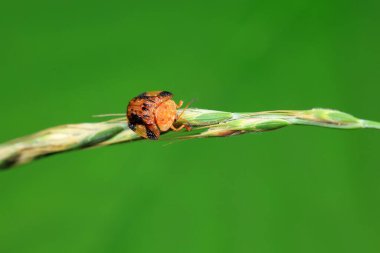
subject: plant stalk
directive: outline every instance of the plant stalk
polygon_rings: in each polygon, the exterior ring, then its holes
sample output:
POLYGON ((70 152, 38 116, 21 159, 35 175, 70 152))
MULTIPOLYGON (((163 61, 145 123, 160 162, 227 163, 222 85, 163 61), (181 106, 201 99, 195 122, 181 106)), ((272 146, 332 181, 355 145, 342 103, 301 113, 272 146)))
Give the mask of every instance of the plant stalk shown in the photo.
MULTIPOLYGON (((180 120, 175 124, 189 123, 192 127, 192 131, 171 132, 170 139, 185 139, 215 137, 224 137, 254 132, 262 132, 275 130, 290 125, 307 125, 332 128, 345 129, 358 129, 367 128, 380 129, 380 122, 359 119, 349 114, 334 110, 329 109, 293 110, 286 110, 270 111, 251 113, 235 113, 201 109, 189 108, 184 113, 180 120)), ((16 139, 0 145, 0 169, 6 169, 30 162, 48 155, 69 151, 109 145, 140 140, 150 141, 140 137, 128 128, 127 122, 125 117, 119 117, 107 121, 91 123, 71 124, 59 126, 47 129, 34 134, 16 139)), ((166 140, 165 135, 160 139, 166 140)), ((182 112, 182 110, 178 110, 178 114, 182 112)))

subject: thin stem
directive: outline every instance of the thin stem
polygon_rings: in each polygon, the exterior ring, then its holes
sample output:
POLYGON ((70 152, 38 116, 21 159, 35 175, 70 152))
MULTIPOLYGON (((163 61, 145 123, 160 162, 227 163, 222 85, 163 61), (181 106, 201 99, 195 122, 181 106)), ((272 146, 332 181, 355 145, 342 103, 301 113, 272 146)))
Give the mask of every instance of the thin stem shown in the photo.
MULTIPOLYGON (((247 113, 237 113, 189 108, 186 110, 178 110, 178 114, 182 115, 178 122, 178 126, 184 123, 190 124, 193 128, 190 132, 183 131, 170 133, 170 139, 185 139, 215 137, 223 137, 254 132, 262 132, 275 130, 290 125, 309 125, 323 127, 343 129, 356 129, 367 128, 380 129, 380 122, 358 119, 351 115, 339 111, 327 109, 316 109, 300 111, 290 110, 267 111, 263 112, 247 113)), ((143 139, 128 128, 127 122, 125 117, 119 117, 125 114, 109 114, 107 115, 99 115, 99 117, 118 116, 116 118, 102 122, 64 125, 50 128, 34 134, 10 141, 0 145, 0 168, 4 169, 27 163, 48 155, 74 150, 78 150, 93 147, 106 146, 121 143, 142 140, 149 142, 149 140, 143 139)))

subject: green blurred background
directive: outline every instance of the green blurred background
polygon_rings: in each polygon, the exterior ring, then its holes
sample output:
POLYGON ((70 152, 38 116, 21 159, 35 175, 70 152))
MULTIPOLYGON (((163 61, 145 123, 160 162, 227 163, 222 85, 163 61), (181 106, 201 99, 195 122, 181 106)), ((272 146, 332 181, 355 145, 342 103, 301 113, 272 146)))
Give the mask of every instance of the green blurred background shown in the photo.
MULTIPOLYGON (((28 134, 54 125, 95 121, 90 115, 123 112, 130 98, 144 91, 162 89, 172 91, 177 99, 187 101, 196 98, 195 107, 238 112, 280 109, 306 109, 321 107, 338 109, 362 118, 380 120, 379 104, 380 76, 380 1, 292 1, 40 1, 2 2, 0 8, 1 37, 0 42, 1 125, 0 142, 28 134)), ((380 133, 373 130, 346 131, 309 127, 290 127, 274 132, 233 137, 185 141, 166 146, 161 142, 139 142, 53 156, 0 174, 0 253, 57 252, 172 252, 179 253, 226 252, 380 252, 380 157, 379 153, 380 133)))

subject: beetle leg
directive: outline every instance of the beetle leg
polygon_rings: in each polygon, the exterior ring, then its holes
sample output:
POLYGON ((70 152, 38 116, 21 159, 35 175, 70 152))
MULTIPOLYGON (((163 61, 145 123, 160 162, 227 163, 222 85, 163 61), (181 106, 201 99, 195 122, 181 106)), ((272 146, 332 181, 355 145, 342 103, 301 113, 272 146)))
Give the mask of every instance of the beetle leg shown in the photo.
POLYGON ((184 124, 184 128, 185 127, 187 131, 191 131, 192 130, 192 126, 189 124, 184 124))
POLYGON ((154 124, 148 124, 150 125, 146 125, 146 134, 149 139, 154 140, 158 140, 158 139, 160 135, 160 131, 156 125, 154 124))
POLYGON ((184 128, 186 128, 187 131, 190 131, 191 130, 191 126, 186 124, 182 124, 181 126, 177 128, 172 125, 171 128, 173 131, 179 131, 183 129, 184 128))
POLYGON ((183 105, 183 101, 181 100, 180 100, 177 106, 177 109, 181 107, 183 105))

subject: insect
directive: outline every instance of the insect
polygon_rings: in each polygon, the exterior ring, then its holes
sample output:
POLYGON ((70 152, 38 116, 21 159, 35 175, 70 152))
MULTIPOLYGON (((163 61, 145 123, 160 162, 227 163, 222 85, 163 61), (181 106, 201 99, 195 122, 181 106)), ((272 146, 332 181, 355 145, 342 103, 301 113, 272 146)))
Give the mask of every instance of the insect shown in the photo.
POLYGON ((129 103, 127 109, 128 127, 144 138, 147 138, 153 140, 158 140, 161 132, 165 132, 171 129, 175 131, 179 131, 185 127, 189 132, 191 128, 189 124, 183 124, 177 128, 173 124, 180 119, 186 107, 178 117, 177 113, 177 109, 183 105, 183 100, 179 101, 178 105, 172 100, 173 94, 167 91, 152 91, 148 92, 145 92, 132 99, 129 103))

